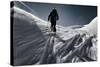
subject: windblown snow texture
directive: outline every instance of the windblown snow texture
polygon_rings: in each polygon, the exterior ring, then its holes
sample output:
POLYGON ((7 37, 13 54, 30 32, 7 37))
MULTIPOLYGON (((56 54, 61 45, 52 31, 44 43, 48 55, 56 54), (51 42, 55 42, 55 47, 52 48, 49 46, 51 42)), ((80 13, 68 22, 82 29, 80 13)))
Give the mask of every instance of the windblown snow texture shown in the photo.
POLYGON ((14 6, 14 7, 11 8, 11 11, 14 11, 14 16, 13 14, 14 19, 13 24, 13 44, 12 44, 14 47, 14 65, 25 65, 40 64, 44 64, 59 63, 63 63, 78 62, 95 61, 97 60, 97 28, 96 26, 97 22, 97 18, 96 18, 87 25, 81 26, 75 26, 65 27, 58 25, 57 26, 57 32, 56 34, 51 32, 50 31, 48 22, 45 21, 19 8, 14 6))

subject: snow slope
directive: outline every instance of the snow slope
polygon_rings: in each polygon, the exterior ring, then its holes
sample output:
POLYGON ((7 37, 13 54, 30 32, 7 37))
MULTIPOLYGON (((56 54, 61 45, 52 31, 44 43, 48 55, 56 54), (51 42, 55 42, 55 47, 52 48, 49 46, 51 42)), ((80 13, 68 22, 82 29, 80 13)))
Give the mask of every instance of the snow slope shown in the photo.
POLYGON ((83 27, 84 26, 80 27, 75 26, 65 27, 58 25, 57 26, 57 33, 56 35, 53 33, 50 34, 50 28, 49 30, 50 24, 50 23, 45 21, 30 13, 26 12, 26 11, 14 6, 15 7, 11 8, 11 11, 14 11, 14 17, 13 28, 14 26, 13 33, 13 37, 14 43, 13 41, 14 49, 14 65, 20 65, 37 64, 42 64, 57 63, 74 62, 78 62, 93 61, 97 60, 97 49, 96 45, 97 41, 96 37, 97 27, 97 20, 96 18, 88 24, 83 27))
POLYGON ((90 23, 86 25, 82 28, 81 29, 81 30, 85 30, 90 33, 95 35, 96 33, 97 35, 97 17, 95 17, 90 23))

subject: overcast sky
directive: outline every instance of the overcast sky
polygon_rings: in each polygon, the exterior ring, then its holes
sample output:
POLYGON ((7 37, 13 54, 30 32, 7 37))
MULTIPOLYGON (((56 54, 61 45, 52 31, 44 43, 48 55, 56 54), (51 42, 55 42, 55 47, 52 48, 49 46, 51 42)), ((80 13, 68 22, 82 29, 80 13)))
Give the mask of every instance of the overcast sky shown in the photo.
POLYGON ((49 14, 52 10, 52 8, 56 8, 59 16, 59 21, 58 19, 57 24, 65 26, 78 25, 83 25, 88 24, 91 20, 97 16, 97 7, 95 6, 88 6, 76 5, 62 4, 58 5, 60 4, 56 4, 42 3, 30 2, 26 2, 20 3, 22 2, 16 2, 15 4, 16 6, 25 10, 32 13, 33 14, 46 21, 47 21, 48 16, 49 14))

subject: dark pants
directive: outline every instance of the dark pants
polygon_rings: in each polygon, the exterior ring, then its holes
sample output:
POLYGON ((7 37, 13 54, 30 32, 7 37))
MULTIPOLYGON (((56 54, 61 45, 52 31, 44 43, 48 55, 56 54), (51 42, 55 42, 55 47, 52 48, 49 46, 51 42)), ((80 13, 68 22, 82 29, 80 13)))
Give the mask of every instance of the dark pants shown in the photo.
POLYGON ((56 32, 56 20, 55 22, 51 22, 51 31, 56 32))

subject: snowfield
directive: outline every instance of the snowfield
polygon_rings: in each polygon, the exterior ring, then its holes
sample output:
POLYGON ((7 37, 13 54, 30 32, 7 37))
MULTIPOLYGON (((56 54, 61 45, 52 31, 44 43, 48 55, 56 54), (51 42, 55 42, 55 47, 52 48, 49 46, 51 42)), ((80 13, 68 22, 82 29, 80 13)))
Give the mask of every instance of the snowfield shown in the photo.
POLYGON ((58 25, 57 26, 57 33, 50 32, 50 22, 45 21, 32 14, 27 12, 24 10, 14 6, 15 7, 11 8, 11 11, 14 11, 14 15, 13 30, 13 34, 14 56, 14 65, 21 65, 38 64, 45 64, 58 63, 83 62, 92 61, 96 61, 97 59, 97 17, 92 20, 89 24, 81 26, 80 25, 65 27, 58 25))

